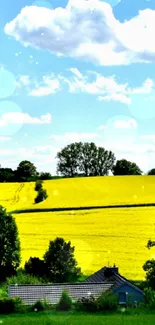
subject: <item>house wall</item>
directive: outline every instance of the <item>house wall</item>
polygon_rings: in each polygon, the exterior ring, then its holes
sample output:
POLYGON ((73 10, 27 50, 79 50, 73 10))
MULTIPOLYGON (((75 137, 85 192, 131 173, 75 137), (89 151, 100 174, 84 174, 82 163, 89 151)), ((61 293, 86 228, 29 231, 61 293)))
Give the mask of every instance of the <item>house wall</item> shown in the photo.
MULTIPOLYGON (((144 297, 143 293, 142 293, 139 291, 135 289, 127 284, 126 284, 122 286, 116 290, 114 290, 114 294, 115 293, 119 295, 119 293, 126 293, 126 301, 127 303, 130 302, 128 303, 132 302, 130 303, 138 302, 136 303, 144 301, 144 297)), ((120 305, 123 302, 119 300, 120 305)))

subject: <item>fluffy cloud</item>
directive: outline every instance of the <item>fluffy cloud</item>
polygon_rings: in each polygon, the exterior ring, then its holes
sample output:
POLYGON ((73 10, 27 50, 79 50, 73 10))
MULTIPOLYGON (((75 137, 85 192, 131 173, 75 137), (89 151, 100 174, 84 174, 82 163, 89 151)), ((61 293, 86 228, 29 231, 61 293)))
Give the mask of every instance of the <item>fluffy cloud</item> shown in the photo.
POLYGON ((4 127, 10 124, 50 124, 52 119, 52 117, 50 113, 45 114, 40 116, 41 117, 33 117, 28 114, 29 113, 14 112, 10 112, 8 113, 2 114, 1 118, 0 119, 0 126, 3 127, 4 127))
POLYGON ((43 76, 41 80, 39 81, 35 79, 31 78, 27 75, 22 75, 17 78, 16 87, 19 88, 23 88, 27 89, 28 93, 29 96, 38 97, 46 96, 54 94, 60 90, 61 88, 59 79, 59 75, 57 76, 56 76, 53 74, 49 75, 47 75, 43 76))
POLYGON ((42 84, 40 85, 38 85, 29 92, 29 96, 33 96, 37 97, 46 96, 53 94, 60 90, 60 83, 58 79, 54 79, 49 76, 43 76, 42 84))
POLYGON ((129 129, 133 128, 137 128, 137 123, 135 119, 129 119, 128 121, 124 120, 119 120, 115 121, 114 126, 116 128, 129 129))
POLYGON ((155 44, 152 37, 152 32, 155 28, 155 10, 148 9, 139 11, 138 15, 127 21, 123 22, 118 21, 115 17, 111 6, 103 1, 99 0, 70 0, 65 8, 57 8, 53 10, 46 8, 31 6, 24 7, 21 11, 13 20, 6 24, 4 29, 6 34, 13 37, 25 46, 29 46, 40 49, 45 49, 59 56, 66 56, 80 58, 87 60, 100 65, 126 65, 135 62, 153 62, 155 58, 155 44))
POLYGON ((50 137, 50 139, 55 141, 63 143, 64 146, 64 144, 68 144, 72 142, 89 141, 91 141, 100 137, 97 133, 79 133, 73 132, 69 132, 61 135, 53 134, 50 137))

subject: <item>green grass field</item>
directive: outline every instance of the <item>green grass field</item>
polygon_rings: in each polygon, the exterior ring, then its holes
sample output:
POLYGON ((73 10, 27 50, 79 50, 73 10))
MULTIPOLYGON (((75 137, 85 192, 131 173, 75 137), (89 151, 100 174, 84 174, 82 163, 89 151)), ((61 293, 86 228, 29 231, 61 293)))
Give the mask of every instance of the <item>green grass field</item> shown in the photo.
POLYGON ((107 315, 79 314, 72 315, 67 313, 59 313, 55 314, 55 313, 48 312, 46 313, 42 313, 21 315, 1 316, 0 319, 0 324, 11 325, 55 325, 59 324, 64 325, 138 325, 136 324, 143 325, 155 325, 155 315, 148 314, 134 315, 107 315))

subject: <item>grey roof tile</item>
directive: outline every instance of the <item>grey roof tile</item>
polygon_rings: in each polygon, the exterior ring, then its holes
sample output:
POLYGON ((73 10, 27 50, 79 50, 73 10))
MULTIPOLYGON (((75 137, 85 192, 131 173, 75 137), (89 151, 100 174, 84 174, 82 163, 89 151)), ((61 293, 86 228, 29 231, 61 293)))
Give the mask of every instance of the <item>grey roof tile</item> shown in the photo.
POLYGON ((48 299, 49 300, 51 304, 56 304, 59 300, 61 297, 62 292, 64 289, 68 291, 70 295, 73 299, 77 300, 83 297, 87 297, 92 294, 95 298, 99 297, 102 293, 108 290, 112 287, 113 283, 76 283, 74 284, 62 284, 40 285, 10 285, 9 288, 9 296, 12 297, 19 297, 23 300, 26 305, 31 305, 37 301, 38 300, 48 299))

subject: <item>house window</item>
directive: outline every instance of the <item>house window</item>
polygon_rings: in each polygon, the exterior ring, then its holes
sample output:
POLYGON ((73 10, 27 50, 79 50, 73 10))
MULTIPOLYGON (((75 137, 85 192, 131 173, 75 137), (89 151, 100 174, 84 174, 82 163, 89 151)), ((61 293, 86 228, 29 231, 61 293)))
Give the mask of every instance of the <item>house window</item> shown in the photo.
POLYGON ((122 292, 120 293, 119 294, 119 304, 126 304, 127 300, 126 302, 126 292, 122 292))

